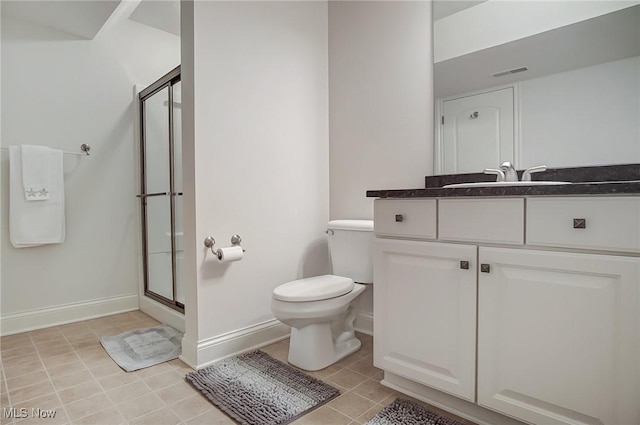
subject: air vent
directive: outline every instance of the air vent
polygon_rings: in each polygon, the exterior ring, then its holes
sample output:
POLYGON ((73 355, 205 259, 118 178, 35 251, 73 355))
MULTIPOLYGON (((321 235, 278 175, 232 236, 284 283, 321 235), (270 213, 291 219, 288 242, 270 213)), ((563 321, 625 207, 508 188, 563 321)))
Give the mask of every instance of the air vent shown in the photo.
POLYGON ((514 74, 526 71, 529 69, 526 67, 519 67, 521 68, 517 68, 492 74, 494 78, 495 77, 500 77, 512 74, 514 74))

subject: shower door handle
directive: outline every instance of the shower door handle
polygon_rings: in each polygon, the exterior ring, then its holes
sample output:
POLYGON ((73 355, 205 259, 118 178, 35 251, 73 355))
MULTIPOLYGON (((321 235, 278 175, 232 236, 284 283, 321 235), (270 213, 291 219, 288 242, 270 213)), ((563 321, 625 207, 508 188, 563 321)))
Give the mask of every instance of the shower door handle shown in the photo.
POLYGON ((141 198, 153 197, 158 196, 166 196, 170 194, 169 192, 157 192, 159 193, 144 194, 140 194, 136 195, 136 197, 141 198))

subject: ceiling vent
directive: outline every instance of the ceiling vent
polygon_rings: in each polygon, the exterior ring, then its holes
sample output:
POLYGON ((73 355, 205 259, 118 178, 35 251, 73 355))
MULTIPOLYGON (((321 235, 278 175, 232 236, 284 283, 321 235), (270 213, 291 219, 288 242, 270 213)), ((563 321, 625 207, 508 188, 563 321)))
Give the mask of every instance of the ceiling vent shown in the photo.
POLYGON ((492 73, 493 77, 500 77, 512 74, 514 74, 526 71, 529 69, 526 67, 519 67, 521 68, 517 68, 500 72, 493 74, 492 73))

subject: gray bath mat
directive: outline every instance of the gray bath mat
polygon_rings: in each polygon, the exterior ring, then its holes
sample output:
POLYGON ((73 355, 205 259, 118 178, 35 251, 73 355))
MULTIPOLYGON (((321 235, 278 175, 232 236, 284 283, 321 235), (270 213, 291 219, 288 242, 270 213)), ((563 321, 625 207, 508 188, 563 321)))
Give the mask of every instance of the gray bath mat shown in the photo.
POLYGON ((335 388, 269 356, 260 350, 222 360, 200 370, 187 374, 185 378, 208 399, 233 419, 243 425, 280 425, 287 424, 339 395, 339 391, 335 388))
POLYGON ((366 422, 365 425, 396 425, 400 424, 405 425, 462 425, 461 423, 452 419, 428 410, 417 404, 404 399, 397 399, 382 410, 373 418, 366 422))
POLYGON ((182 333, 166 325, 153 326, 155 327, 138 329, 113 336, 105 337, 101 338, 101 344, 114 361, 123 369, 128 372, 144 368, 168 361, 177 358, 181 353, 181 345, 182 333))

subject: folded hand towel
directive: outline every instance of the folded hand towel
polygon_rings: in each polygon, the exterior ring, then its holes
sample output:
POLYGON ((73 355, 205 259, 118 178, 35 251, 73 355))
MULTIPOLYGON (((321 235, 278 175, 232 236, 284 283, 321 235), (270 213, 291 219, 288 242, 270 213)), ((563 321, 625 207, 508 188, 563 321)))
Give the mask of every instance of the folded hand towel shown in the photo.
POLYGON ((28 202, 25 198, 23 179, 21 151, 20 147, 12 146, 9 149, 10 168, 9 173, 9 211, 10 239, 14 247, 20 248, 52 243, 61 243, 65 240, 64 193, 63 160, 63 152, 59 150, 49 149, 48 167, 50 171, 50 182, 49 199, 38 202, 28 202))
POLYGON ((22 182, 26 201, 40 201, 50 199, 51 188, 50 155, 51 149, 45 146, 21 145, 22 182))

